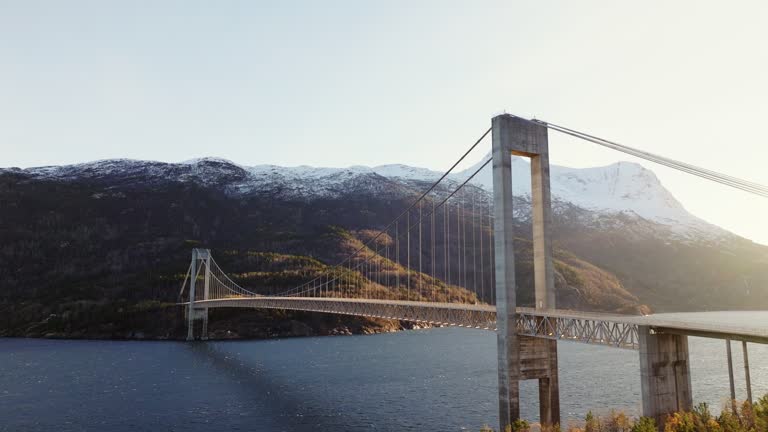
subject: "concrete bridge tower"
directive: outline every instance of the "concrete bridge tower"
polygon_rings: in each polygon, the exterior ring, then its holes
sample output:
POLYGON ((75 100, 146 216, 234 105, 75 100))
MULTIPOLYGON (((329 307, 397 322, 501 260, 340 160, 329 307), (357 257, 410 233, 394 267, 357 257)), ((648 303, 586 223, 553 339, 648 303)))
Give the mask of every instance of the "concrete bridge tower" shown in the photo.
POLYGON ((515 155, 530 158, 531 166, 535 291, 535 308, 539 310, 554 309, 556 305, 552 257, 551 230, 552 223, 549 168, 548 131, 546 126, 506 114, 493 118, 492 125, 493 190, 495 211, 494 234, 497 311, 497 325, 500 431, 519 417, 519 380, 524 379, 539 379, 540 420, 544 424, 555 424, 560 422, 557 344, 556 340, 518 336, 516 326, 516 288, 515 277, 511 157, 515 155))
POLYGON ((202 291, 202 299, 206 300, 209 298, 210 280, 210 261, 211 255, 209 249, 193 249, 190 270, 189 306, 187 312, 187 321, 188 327, 187 340, 190 341, 194 340, 194 320, 202 320, 202 325, 201 340, 207 340, 208 314, 208 307, 199 308, 195 303, 197 299, 197 277, 201 266, 205 266, 202 291))
MULTIPOLYGON (((493 165, 495 257, 500 418, 501 430, 519 417, 519 381, 523 379, 539 379, 540 420, 544 424, 555 424, 560 422, 557 345, 555 340, 517 335, 515 311, 516 307, 511 159, 512 155, 530 158, 532 195, 535 290, 535 309, 540 310, 555 309, 556 305, 552 258, 551 229, 552 223, 547 125, 504 114, 492 119, 493 142, 492 147, 493 165)), ((643 415, 654 418, 661 431, 666 415, 676 411, 692 409, 692 398, 687 335, 661 332, 648 326, 638 326, 638 343, 640 350, 640 363, 643 415)))

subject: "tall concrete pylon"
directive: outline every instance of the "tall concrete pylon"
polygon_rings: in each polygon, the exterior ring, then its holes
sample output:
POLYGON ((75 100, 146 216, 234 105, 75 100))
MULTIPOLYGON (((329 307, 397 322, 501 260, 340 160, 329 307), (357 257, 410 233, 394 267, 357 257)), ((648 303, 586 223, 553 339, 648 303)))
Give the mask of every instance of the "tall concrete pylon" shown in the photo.
POLYGON ((205 270, 203 282, 203 299, 207 300, 209 298, 210 280, 210 261, 211 255, 209 249, 193 249, 192 254, 190 270, 190 276, 189 303, 187 313, 187 321, 188 326, 187 341, 194 341, 194 321, 199 319, 203 320, 201 336, 202 341, 207 339, 208 311, 207 307, 201 308, 196 306, 196 286, 198 270, 200 266, 204 266, 205 270))
POLYGON ((194 327, 195 305, 197 272, 198 258, 197 249, 193 249, 192 253, 189 279, 190 281, 189 296, 189 300, 187 314, 187 322, 188 326, 187 341, 191 341, 194 340, 194 327))
POLYGON ((558 368, 557 363, 557 342, 553 340, 518 336, 516 325, 516 291, 514 255, 513 206, 511 159, 513 155, 531 158, 531 172, 535 287, 535 307, 542 310, 554 309, 556 305, 552 257, 551 232, 552 219, 549 168, 548 133, 546 126, 506 114, 492 118, 492 150, 493 166, 495 258, 497 313, 497 328, 500 431, 519 418, 519 380, 524 379, 539 379, 540 420, 544 424, 558 424, 560 420, 558 368), (521 364, 529 364, 533 361, 537 364, 536 368, 523 368, 521 364))
MULTIPOLYGON (((205 266, 203 299, 208 301, 210 293, 210 284, 211 270, 210 261, 211 257, 210 250, 206 249, 198 253, 198 255, 205 266)), ((209 312, 207 306, 199 311, 202 315, 202 321, 201 340, 208 340, 208 314, 209 312)))

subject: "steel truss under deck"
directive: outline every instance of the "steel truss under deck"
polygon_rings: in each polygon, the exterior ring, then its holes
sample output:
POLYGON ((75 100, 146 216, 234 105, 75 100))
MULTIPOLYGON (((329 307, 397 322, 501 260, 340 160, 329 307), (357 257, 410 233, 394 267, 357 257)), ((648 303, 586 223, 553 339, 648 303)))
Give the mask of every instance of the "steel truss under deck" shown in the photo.
POLYGON ((518 309, 517 320, 517 328, 520 335, 559 340, 570 340, 585 343, 601 345, 607 345, 612 347, 639 350, 638 332, 638 325, 634 323, 611 321, 585 317, 569 316, 543 315, 538 313, 534 310, 518 309))

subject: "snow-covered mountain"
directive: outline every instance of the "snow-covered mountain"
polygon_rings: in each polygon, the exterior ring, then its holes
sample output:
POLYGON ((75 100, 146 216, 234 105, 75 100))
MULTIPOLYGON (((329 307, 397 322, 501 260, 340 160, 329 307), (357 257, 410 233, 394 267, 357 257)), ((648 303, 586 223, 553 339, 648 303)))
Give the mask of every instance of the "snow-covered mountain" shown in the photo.
MULTIPOLYGON (((640 164, 632 162, 617 162, 606 166, 586 168, 573 168, 555 165, 550 166, 550 180, 553 200, 572 204, 585 209, 599 213, 618 214, 631 218, 639 218, 668 227, 674 233, 684 236, 703 236, 709 238, 716 238, 728 235, 726 231, 691 214, 683 206, 661 183, 654 173, 640 164)), ((524 158, 512 157, 513 195, 523 197, 530 196, 531 189, 530 165, 524 158)), ((477 174, 473 181, 488 191, 492 191, 492 174, 490 164, 477 174)), ((460 178, 465 178, 475 172, 482 163, 479 163, 456 175, 460 178)))
MULTIPOLYGON (((404 165, 358 166, 343 168, 327 168, 306 166, 284 167, 273 165, 242 166, 222 158, 202 158, 176 163, 168 163, 122 159, 105 160, 65 166, 50 166, 25 169, 11 168, 0 171, 13 172, 37 178, 65 181, 78 180, 119 179, 120 183, 163 181, 192 181, 209 186, 218 186, 234 195, 257 193, 268 190, 293 198, 309 199, 319 197, 340 195, 352 189, 379 188, 375 193, 384 192, 394 184, 409 184, 436 181, 443 173, 432 170, 404 165), (391 181, 383 186, 379 180, 385 179, 391 181)), ((607 166, 588 168, 573 168, 551 165, 551 183, 553 200, 560 204, 567 203, 598 214, 619 215, 666 226, 671 232, 684 237, 696 236, 711 239, 728 236, 727 232, 690 214, 660 182, 653 172, 639 164, 630 162, 618 162, 607 166)), ((530 195, 530 167, 525 159, 514 157, 513 162, 513 191, 516 196, 525 197, 530 195)), ((487 191, 492 191, 492 172, 489 164, 471 182, 487 191)), ((479 164, 448 177, 455 184, 464 180, 479 168, 479 164)))

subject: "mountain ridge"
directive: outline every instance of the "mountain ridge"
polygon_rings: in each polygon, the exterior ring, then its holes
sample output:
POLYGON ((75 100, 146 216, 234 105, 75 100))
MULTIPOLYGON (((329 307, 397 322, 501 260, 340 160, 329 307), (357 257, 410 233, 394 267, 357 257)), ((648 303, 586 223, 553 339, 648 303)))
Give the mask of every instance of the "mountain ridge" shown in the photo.
MULTIPOLYGON (((0 169, 0 171, 29 175, 41 179, 68 180, 119 176, 159 178, 177 177, 180 181, 195 180, 207 185, 223 185, 230 194, 244 195, 279 186, 281 193, 300 198, 337 195, 359 177, 380 176, 403 182, 435 182, 443 173, 429 169, 399 164, 387 164, 370 167, 358 165, 342 168, 316 167, 305 165, 290 167, 268 164, 247 166, 219 157, 204 157, 173 163, 128 159, 107 159, 69 165, 0 169)), ((715 241, 732 237, 736 235, 688 212, 676 198, 663 186, 653 171, 638 163, 619 161, 605 166, 578 168, 551 165, 550 173, 553 201, 567 202, 597 213, 623 214, 664 225, 681 238, 702 238, 715 241)), ((517 196, 530 196, 530 184, 529 165, 523 158, 513 157, 513 193, 517 196)), ((491 167, 487 166, 470 182, 492 193, 492 180, 491 167)), ((456 185, 472 174, 487 159, 488 155, 479 162, 467 169, 448 175, 449 184, 456 185)))

